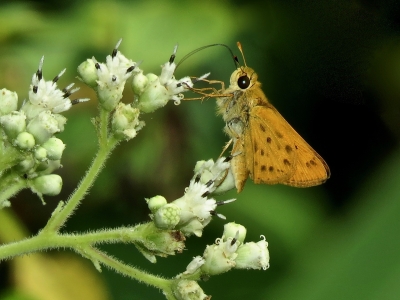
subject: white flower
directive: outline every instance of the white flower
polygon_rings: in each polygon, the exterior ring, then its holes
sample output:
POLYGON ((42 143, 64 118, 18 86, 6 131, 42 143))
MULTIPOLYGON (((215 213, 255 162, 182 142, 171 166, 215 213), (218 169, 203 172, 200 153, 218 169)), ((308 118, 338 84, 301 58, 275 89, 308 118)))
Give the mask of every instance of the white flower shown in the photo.
POLYGON ((41 58, 38 70, 33 76, 30 90, 28 100, 25 100, 21 109, 26 115, 28 119, 32 119, 40 113, 44 111, 49 111, 52 113, 60 113, 69 110, 72 105, 73 104, 89 100, 87 99, 78 99, 71 101, 69 98, 70 95, 79 90, 79 88, 73 88, 73 83, 61 90, 57 87, 57 80, 65 73, 65 69, 58 74, 52 81, 46 81, 43 77, 42 69, 44 57, 41 58))
POLYGON ((189 222, 192 218, 196 218, 200 221, 205 220, 211 217, 211 212, 213 212, 217 205, 216 200, 212 198, 208 200, 207 196, 209 193, 209 187, 203 184, 192 179, 189 186, 186 190, 184 196, 172 202, 176 205, 181 208, 181 223, 185 223, 189 222))
POLYGON ((111 55, 108 55, 106 59, 106 63, 99 63, 93 58, 97 72, 97 90, 100 103, 105 110, 110 111, 115 108, 122 97, 122 93, 127 79, 133 74, 133 71, 137 72, 140 71, 136 67, 136 63, 131 60, 126 58, 118 49, 119 46, 122 40, 119 40, 111 55))
MULTIPOLYGON (((177 106, 184 97, 182 93, 187 91, 194 86, 191 79, 187 76, 179 80, 176 80, 174 74, 177 65, 174 62, 177 49, 176 45, 169 60, 169 61, 161 66, 161 73, 159 77, 154 74, 148 74, 145 76, 141 71, 134 75, 132 83, 132 88, 137 98, 138 106, 140 110, 146 113, 152 112, 166 105, 170 100, 174 101, 177 106)), ((209 74, 209 73, 200 77, 200 79, 206 78, 209 74)))
POLYGON ((202 266, 205 262, 204 258, 200 256, 197 256, 193 258, 193 259, 188 265, 184 274, 192 274, 202 266))
POLYGON ((235 184, 233 176, 230 170, 230 162, 229 158, 221 157, 214 163, 212 159, 205 161, 199 161, 197 162, 194 170, 198 177, 199 177, 199 181, 205 183, 211 180, 215 182, 215 187, 212 193, 222 193, 231 189, 235 188, 235 184))

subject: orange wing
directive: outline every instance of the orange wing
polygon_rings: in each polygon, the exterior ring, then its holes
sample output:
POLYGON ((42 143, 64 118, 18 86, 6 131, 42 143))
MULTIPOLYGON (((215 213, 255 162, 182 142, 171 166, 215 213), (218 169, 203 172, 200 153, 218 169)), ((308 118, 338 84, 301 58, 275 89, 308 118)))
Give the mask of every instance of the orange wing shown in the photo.
POLYGON ((324 160, 316 152, 290 125, 270 103, 263 106, 255 106, 250 111, 248 132, 245 136, 246 165, 251 177, 255 183, 277 184, 278 183, 285 184, 297 187, 307 187, 321 184, 329 178, 330 174, 329 168, 324 160))

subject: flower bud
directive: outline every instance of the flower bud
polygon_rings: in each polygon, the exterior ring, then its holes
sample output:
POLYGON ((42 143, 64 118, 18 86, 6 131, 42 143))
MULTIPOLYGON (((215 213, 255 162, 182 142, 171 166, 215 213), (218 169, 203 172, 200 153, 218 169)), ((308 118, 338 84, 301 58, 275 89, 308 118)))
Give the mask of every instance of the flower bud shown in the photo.
POLYGON ((156 226, 161 229, 173 229, 179 223, 180 219, 180 213, 181 209, 172 203, 170 203, 163 206, 155 212, 153 219, 156 226))
POLYGON ((47 150, 44 148, 40 146, 35 149, 34 154, 35 159, 39 161, 40 162, 44 162, 47 158, 47 150))
POLYGON ((17 137, 19 133, 25 131, 26 127, 26 115, 22 112, 18 111, 14 111, 7 115, 5 115, 0 117, 0 123, 4 131, 9 138, 9 139, 13 139, 17 137))
POLYGON ((201 267, 202 272, 209 275, 217 275, 228 271, 233 268, 236 264, 234 260, 235 254, 231 256, 232 252, 227 254, 225 250, 224 243, 219 239, 219 244, 209 245, 207 246, 203 256, 205 260, 205 262, 201 267))
POLYGON ((153 197, 149 199, 146 199, 146 201, 151 212, 154 213, 160 208, 165 205, 167 204, 167 200, 162 196, 158 195, 158 196, 153 197))
POLYGON ((225 241, 229 237, 237 239, 240 243, 241 244, 243 244, 244 240, 245 240, 247 229, 243 226, 239 224, 233 223, 235 222, 231 222, 224 225, 224 231, 223 236, 225 241))
POLYGON ((270 258, 268 248, 268 244, 264 238, 257 243, 253 242, 246 243, 239 247, 237 251, 237 256, 235 260, 237 269, 261 269, 261 268, 265 270, 269 268, 269 262, 270 258))
POLYGON ((60 131, 59 124, 53 114, 49 111, 43 111, 40 113, 28 123, 27 127, 27 131, 33 135, 35 139, 37 144, 40 145, 47 141, 53 134, 60 131))
POLYGON ((166 105, 170 98, 167 90, 160 82, 157 76, 153 74, 147 74, 148 82, 142 94, 139 95, 138 103, 138 107, 141 111, 146 113, 150 113, 166 105))
POLYGON ((120 86, 116 88, 105 83, 100 81, 97 81, 98 85, 97 91, 99 99, 99 103, 101 104, 102 108, 109 112, 115 109, 117 105, 121 99, 122 98, 123 86, 120 86))
POLYGON ((61 190, 62 186, 62 179, 59 175, 55 174, 51 174, 47 175, 43 175, 35 178, 31 180, 31 187, 33 191, 40 195, 43 194, 43 195, 54 196, 59 194, 61 190))
POLYGON ((47 158, 51 160, 60 160, 62 156, 62 154, 65 148, 65 144, 60 139, 53 137, 49 138, 46 142, 42 144, 42 146, 47 152, 47 158))
POLYGON ((18 96, 16 92, 12 92, 6 89, 1 89, 0 92, 0 116, 9 114, 10 113, 17 110, 18 104, 18 96))
POLYGON ((14 144, 22 150, 28 150, 32 149, 35 145, 35 140, 32 134, 31 134, 27 132, 21 132, 14 141, 14 144))
POLYGON ((122 139, 128 140, 134 138, 139 130, 144 126, 144 122, 140 122, 138 118, 140 113, 139 109, 133 107, 129 104, 125 104, 120 102, 117 106, 112 120, 112 128, 116 137, 122 139))
POLYGON ((78 66, 77 70, 81 80, 86 84, 91 87, 93 88, 97 86, 97 82, 98 78, 97 71, 93 59, 87 59, 87 60, 83 62, 78 66))
POLYGON ((153 74, 148 74, 147 76, 144 75, 142 70, 141 69, 138 73, 133 76, 132 83, 132 88, 133 92, 137 95, 141 95, 144 91, 147 86, 148 82, 149 82, 149 78, 151 78, 151 75, 152 75, 156 76, 153 74))
POLYGON ((195 280, 179 280, 177 285, 173 287, 173 291, 176 298, 176 299, 181 300, 208 300, 212 298, 208 296, 207 296, 195 280))

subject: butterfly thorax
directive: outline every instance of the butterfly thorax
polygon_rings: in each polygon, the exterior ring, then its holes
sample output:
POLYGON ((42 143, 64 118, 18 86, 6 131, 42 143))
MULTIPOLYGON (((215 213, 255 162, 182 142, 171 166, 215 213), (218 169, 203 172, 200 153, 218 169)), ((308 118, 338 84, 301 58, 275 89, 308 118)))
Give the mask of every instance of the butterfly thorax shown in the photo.
POLYGON ((254 70, 248 67, 240 67, 233 72, 230 79, 230 86, 222 93, 228 96, 217 98, 217 113, 223 116, 224 121, 226 122, 225 132, 233 138, 237 138, 245 131, 248 124, 249 113, 252 108, 258 105, 264 105, 268 104, 268 101, 261 89, 261 83, 257 81, 258 77, 254 70), (247 88, 240 88, 241 79, 246 78, 251 81, 247 88))

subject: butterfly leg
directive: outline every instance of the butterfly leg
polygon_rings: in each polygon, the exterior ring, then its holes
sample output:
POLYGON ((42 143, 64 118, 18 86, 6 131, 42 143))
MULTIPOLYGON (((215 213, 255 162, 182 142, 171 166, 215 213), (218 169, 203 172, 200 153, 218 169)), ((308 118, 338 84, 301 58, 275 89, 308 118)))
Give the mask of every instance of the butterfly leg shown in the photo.
POLYGON ((231 139, 231 140, 227 142, 222 151, 219 157, 220 158, 221 158, 223 154, 229 147, 232 143, 233 141, 233 139, 231 139))

